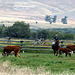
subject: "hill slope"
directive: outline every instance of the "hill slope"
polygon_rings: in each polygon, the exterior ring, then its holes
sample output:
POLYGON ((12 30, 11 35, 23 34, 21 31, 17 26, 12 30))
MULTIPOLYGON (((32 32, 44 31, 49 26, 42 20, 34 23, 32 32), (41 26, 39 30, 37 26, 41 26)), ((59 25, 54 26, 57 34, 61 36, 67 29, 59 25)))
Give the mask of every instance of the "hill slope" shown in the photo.
POLYGON ((57 0, 59 1, 53 0, 41 0, 43 1, 39 0, 38 1, 36 0, 0 0, 0 20, 3 21, 15 21, 20 20, 20 21, 22 20, 28 22, 29 22, 29 23, 34 25, 37 20, 39 23, 45 23, 44 19, 46 15, 57 15, 58 17, 58 19, 57 24, 61 24, 59 21, 60 19, 66 15, 67 17, 68 15, 68 21, 69 25, 72 24, 73 24, 74 27, 75 21, 74 23, 75 19, 74 16, 75 18, 75 1, 73 0, 64 0, 66 1, 62 0, 57 0), (32 22, 34 23, 31 23, 32 22))

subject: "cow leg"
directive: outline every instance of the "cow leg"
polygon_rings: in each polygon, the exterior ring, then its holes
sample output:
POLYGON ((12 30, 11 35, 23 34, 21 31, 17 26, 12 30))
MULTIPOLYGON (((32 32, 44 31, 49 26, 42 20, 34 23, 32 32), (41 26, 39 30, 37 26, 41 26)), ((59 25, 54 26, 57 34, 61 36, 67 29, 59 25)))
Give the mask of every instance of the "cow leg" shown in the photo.
POLYGON ((15 57, 17 57, 17 52, 15 52, 15 57))
POLYGON ((18 52, 18 56, 20 57, 20 52, 18 52))
POLYGON ((71 58, 71 53, 67 52, 67 53, 71 58))
POLYGON ((67 57, 67 53, 65 53, 65 57, 67 57))
POLYGON ((62 53, 59 49, 59 56, 63 55, 62 54, 62 53))
POLYGON ((20 53, 18 55, 20 58, 20 53))
POLYGON ((75 50, 72 52, 75 53, 75 50))
POLYGON ((7 57, 9 54, 10 53, 7 53, 7 57))
POLYGON ((69 53, 70 58, 71 57, 71 53, 69 53))

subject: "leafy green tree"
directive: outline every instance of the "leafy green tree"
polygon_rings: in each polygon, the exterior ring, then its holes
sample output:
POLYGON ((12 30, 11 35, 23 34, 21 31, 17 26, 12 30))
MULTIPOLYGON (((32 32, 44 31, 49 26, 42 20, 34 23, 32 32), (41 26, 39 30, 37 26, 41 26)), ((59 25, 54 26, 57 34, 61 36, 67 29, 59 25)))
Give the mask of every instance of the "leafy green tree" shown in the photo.
POLYGON ((41 38, 47 39, 48 37, 48 31, 46 29, 42 29, 37 31, 38 35, 39 40, 41 38))
POLYGON ((0 27, 0 37, 2 37, 2 33, 3 29, 4 28, 0 27))
POLYGON ((13 26, 8 27, 6 28, 4 33, 6 37, 7 36, 11 37, 24 38, 29 38, 30 36, 30 32, 31 34, 30 29, 30 27, 29 29, 30 25, 25 23, 22 21, 20 22, 18 21, 14 23, 13 26))
POLYGON ((4 36, 3 35, 3 32, 5 28, 6 28, 4 24, 1 26, 0 27, 0 37, 4 36))
POLYGON ((65 39, 72 40, 70 39, 74 39, 74 35, 70 33, 71 34, 65 34, 65 39))
POLYGON ((37 39, 37 32, 33 32, 32 34, 32 38, 35 39, 37 39))

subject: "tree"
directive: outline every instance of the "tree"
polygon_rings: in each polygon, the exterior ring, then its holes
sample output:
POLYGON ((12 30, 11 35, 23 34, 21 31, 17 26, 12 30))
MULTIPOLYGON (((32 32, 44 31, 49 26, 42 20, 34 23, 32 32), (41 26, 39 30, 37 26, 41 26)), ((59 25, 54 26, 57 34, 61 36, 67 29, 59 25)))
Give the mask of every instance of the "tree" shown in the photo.
POLYGON ((39 39, 42 38, 47 39, 48 37, 48 31, 44 29, 40 30, 38 30, 37 33, 38 33, 38 37, 39 39))
POLYGON ((37 32, 33 32, 32 34, 32 38, 35 39, 37 39, 37 32))
POLYGON ((4 24, 0 26, 0 37, 4 36, 3 35, 3 32, 5 28, 6 28, 4 24))
POLYGON ((14 23, 13 26, 8 27, 6 28, 4 33, 6 37, 7 36, 11 37, 24 38, 29 38, 30 36, 30 32, 31 34, 30 29, 30 27, 29 29, 30 25, 25 23, 22 21, 20 22, 18 21, 14 23))

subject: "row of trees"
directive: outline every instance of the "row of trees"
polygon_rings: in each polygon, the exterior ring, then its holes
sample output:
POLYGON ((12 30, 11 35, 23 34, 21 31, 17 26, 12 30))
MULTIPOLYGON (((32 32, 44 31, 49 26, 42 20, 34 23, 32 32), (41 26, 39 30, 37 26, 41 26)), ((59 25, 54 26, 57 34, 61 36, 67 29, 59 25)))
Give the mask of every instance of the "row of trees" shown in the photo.
MULTIPOLYGON (((56 15, 52 17, 53 16, 47 15, 46 14, 45 21, 46 21, 50 23, 50 24, 55 23, 56 23, 57 17, 56 15)), ((67 16, 65 16, 65 17, 61 19, 61 21, 63 24, 67 24, 67 16)))
POLYGON ((1 37, 10 37, 23 38, 29 38, 30 36, 30 32, 31 34, 30 30, 29 26, 30 28, 30 25, 23 22, 24 21, 20 22, 18 21, 16 22, 11 26, 7 27, 4 26, 4 25, 0 27, 1 28, 0 31, 1 29, 0 33, 1 37))
POLYGON ((11 37, 20 38, 33 39, 38 39, 42 38, 47 39, 53 39, 56 33, 57 34, 58 34, 60 40, 63 39, 74 39, 74 34, 70 33, 69 34, 61 32, 61 31, 50 30, 46 29, 42 29, 34 30, 30 29, 30 25, 25 23, 22 21, 21 22, 17 21, 18 22, 15 22, 12 26, 6 27, 4 25, 0 27, 0 37, 11 37))
POLYGON ((73 40, 75 35, 71 33, 67 33, 69 34, 61 32, 56 31, 58 32, 54 31, 50 31, 44 29, 38 30, 37 31, 32 33, 32 35, 34 39, 38 38, 41 39, 39 38, 50 39, 54 39, 54 37, 57 33, 60 40, 64 39, 62 40, 69 40, 67 39, 71 40, 72 39, 73 40))

